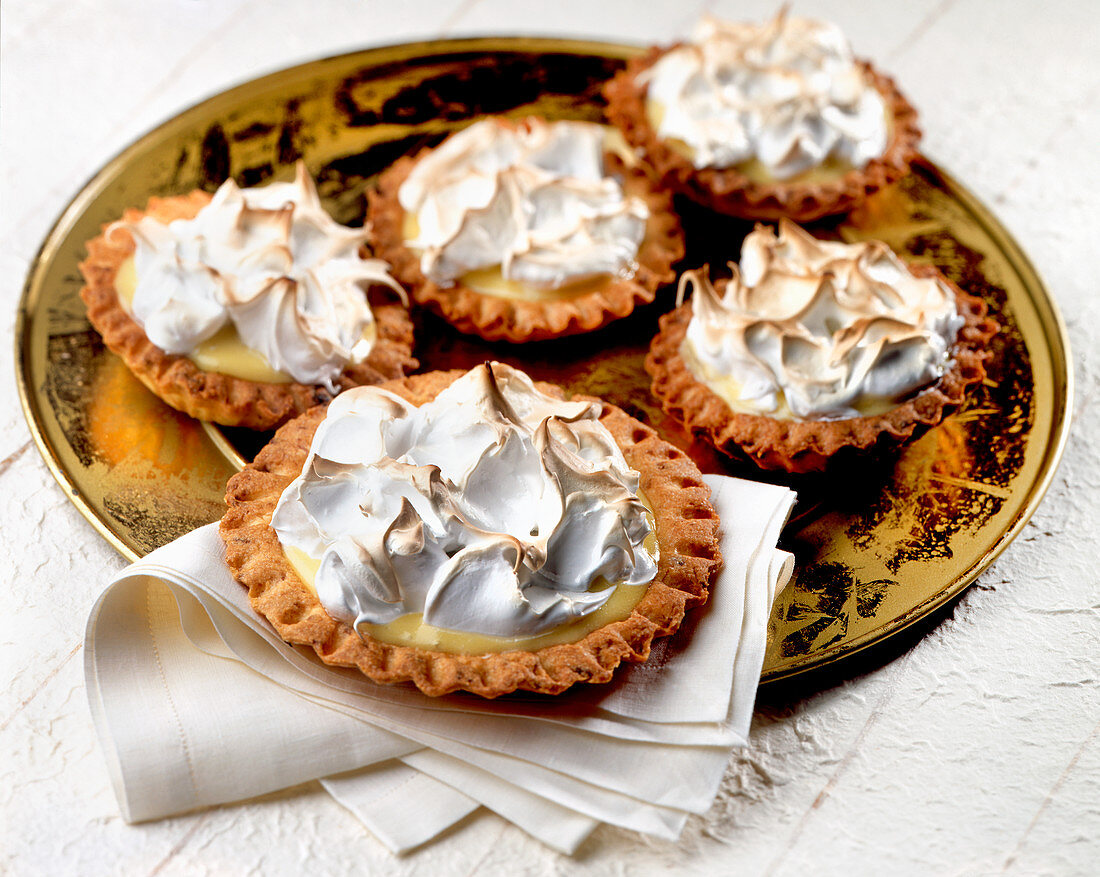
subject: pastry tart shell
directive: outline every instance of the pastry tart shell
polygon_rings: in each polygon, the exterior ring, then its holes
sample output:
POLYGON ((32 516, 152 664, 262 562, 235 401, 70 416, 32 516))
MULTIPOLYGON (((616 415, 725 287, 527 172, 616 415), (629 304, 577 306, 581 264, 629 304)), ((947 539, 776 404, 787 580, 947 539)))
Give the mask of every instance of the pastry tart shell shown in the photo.
POLYGON ((784 216, 801 223, 854 210, 872 194, 908 174, 910 166, 918 156, 917 148, 921 135, 915 108, 904 98, 891 78, 879 72, 867 61, 856 61, 867 81, 883 96, 891 124, 891 136, 884 153, 861 167, 847 171, 833 180, 809 183, 752 181, 736 168, 696 168, 690 160, 659 137, 646 116, 646 86, 637 78, 677 44, 667 49, 656 47, 633 60, 604 87, 608 120, 622 131, 626 141, 638 150, 665 185, 716 212, 753 220, 776 220, 784 216))
POLYGON ((375 189, 369 193, 369 217, 375 251, 391 265, 394 277, 409 290, 415 302, 433 311, 461 332, 477 335, 489 341, 527 342, 591 332, 632 313, 637 305, 651 303, 660 287, 675 280, 673 265, 683 258, 685 249, 683 229, 668 192, 656 188, 647 171, 640 166, 628 167, 617 154, 605 153, 605 163, 610 173, 622 177, 624 193, 644 199, 649 211, 645 234, 636 257, 637 268, 630 278, 611 278, 596 288, 565 299, 524 300, 484 294, 459 283, 444 287, 428 279, 420 269, 420 255, 405 246, 404 226, 406 212, 397 199, 399 189, 419 159, 432 150, 427 148, 412 156, 404 156, 380 175, 375 189))
MULTIPOLYGON (((271 429, 333 397, 325 386, 296 383, 263 383, 203 370, 186 356, 170 354, 155 346, 120 302, 114 285, 118 269, 136 248, 132 237, 126 229, 107 225, 100 235, 87 243, 87 257, 79 266, 86 283, 80 291, 91 323, 110 350, 121 358, 131 371, 149 389, 169 405, 197 419, 261 430, 271 429)), ((336 381, 340 389, 394 379, 419 366, 413 355, 413 324, 406 307, 386 287, 372 287, 369 293, 376 331, 376 338, 366 361, 348 365, 336 381)), ((124 212, 123 221, 135 222, 148 215, 163 223, 192 218, 212 199, 208 193, 198 190, 183 196, 150 199, 145 211, 130 209, 124 212)))
MULTIPOLYGON (((411 683, 431 697, 464 690, 490 699, 519 689, 554 695, 579 682, 606 683, 620 663, 646 661, 653 639, 676 631, 687 609, 705 602, 721 564, 718 517, 697 466, 684 454, 618 408, 604 403, 600 421, 609 429, 631 466, 641 473, 641 486, 653 510, 660 554, 657 574, 629 616, 594 630, 576 642, 545 647, 538 650, 480 654, 458 654, 380 642, 329 616, 314 592, 292 569, 269 522, 282 491, 300 474, 314 434, 325 415, 325 407, 317 407, 282 427, 248 467, 228 481, 227 511, 220 525, 229 569, 248 590, 251 604, 287 643, 311 647, 324 663, 357 669, 377 683, 411 683)), ((428 402, 465 372, 455 371, 426 373, 387 383, 381 386, 418 405, 428 402)), ((538 383, 539 389, 560 398, 560 388, 538 383)))
MULTIPOLYGON (((733 411, 725 400, 696 378, 680 353, 692 315, 690 300, 660 318, 660 331, 651 344, 644 366, 653 378, 652 391, 668 414, 731 458, 749 461, 766 470, 782 470, 796 474, 819 472, 839 458, 891 448, 917 437, 936 425, 963 403, 970 388, 986 379, 983 361, 988 357, 988 343, 1000 327, 988 317, 985 302, 962 291, 933 266, 913 265, 908 268, 915 277, 940 279, 954 292, 959 313, 965 320, 951 349, 951 362, 945 373, 936 381, 882 414, 837 420, 790 420, 733 411)), ((715 284, 721 293, 725 282, 715 284)))

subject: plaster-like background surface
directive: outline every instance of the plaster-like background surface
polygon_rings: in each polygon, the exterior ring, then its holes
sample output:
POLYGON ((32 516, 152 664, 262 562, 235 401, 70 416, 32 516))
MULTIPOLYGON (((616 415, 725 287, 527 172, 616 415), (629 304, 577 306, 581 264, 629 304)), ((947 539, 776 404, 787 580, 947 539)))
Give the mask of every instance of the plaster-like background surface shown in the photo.
MULTIPOLYGON (((751 749, 735 756, 712 811, 691 821, 680 843, 653 842, 621 830, 599 829, 574 860, 556 856, 495 816, 481 813, 422 851, 395 859, 314 783, 254 802, 135 827, 121 822, 82 692, 82 640, 85 616, 103 582, 124 563, 71 506, 33 447, 18 404, 11 356, 0 358, 0 562, 8 572, 7 618, 0 628, 0 753, 0 872, 15 874, 137 874, 340 873, 353 866, 375 874, 566 873, 709 873, 1094 874, 1100 854, 1100 583, 1096 574, 1100 512, 1099 296, 1090 262, 1098 235, 1100 112, 1100 11, 1088 0, 1046 3, 945 0, 901 4, 803 0, 794 11, 832 18, 845 27, 858 51, 894 75, 922 114, 925 151, 977 193, 1023 243, 1067 318, 1078 385, 1070 446, 1044 504, 1018 539, 943 621, 894 661, 848 681, 817 689, 765 691, 755 718, 751 749)), ((67 201, 100 165, 137 136, 189 104, 247 78, 304 60, 372 44, 487 32, 594 36, 653 43, 685 33, 704 8, 727 16, 764 17, 774 2, 649 2, 569 0, 548 5, 497 0, 313 0, 308 4, 254 0, 8 0, 0 13, 2 188, 0 235, 1 344, 11 351, 14 315, 25 273, 43 237, 67 201)))

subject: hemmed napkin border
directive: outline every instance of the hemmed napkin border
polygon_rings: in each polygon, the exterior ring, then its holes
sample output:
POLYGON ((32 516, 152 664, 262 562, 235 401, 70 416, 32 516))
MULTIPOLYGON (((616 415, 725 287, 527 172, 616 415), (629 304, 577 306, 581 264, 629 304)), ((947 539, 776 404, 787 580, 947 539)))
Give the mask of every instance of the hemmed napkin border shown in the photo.
POLYGON ((622 668, 611 686, 587 686, 572 699, 515 698, 483 703, 459 696, 429 702, 419 692, 374 686, 357 674, 323 666, 311 653, 285 645, 248 607, 246 594, 224 567, 214 525, 195 531, 124 570, 108 585, 91 612, 86 639, 85 669, 92 716, 124 818, 140 821, 250 797, 315 778, 395 853, 424 844, 483 804, 553 848, 570 854, 601 820, 674 840, 691 812, 704 812, 718 789, 732 747, 746 743, 773 599, 790 577, 793 558, 774 548, 796 497, 787 488, 706 475, 723 523, 723 551, 728 560, 707 611, 690 620, 692 635, 658 642, 652 662, 622 668), (245 748, 227 754, 224 747, 245 746, 234 709, 248 722, 273 721, 261 750, 275 752, 274 764, 250 767, 245 748), (688 704, 700 721, 680 721, 685 692, 674 676, 689 674, 698 664, 710 702, 688 704), (640 778, 623 769, 624 752, 635 752, 665 763, 640 778), (223 709, 193 714, 209 676, 216 676, 223 709), (143 735, 122 718, 136 712, 172 734, 143 735), (563 747, 543 765, 530 741, 534 733, 563 747), (595 751, 615 765, 585 763, 567 743, 579 733, 584 755, 595 751), (246 703, 228 704, 225 693, 240 685, 250 693, 246 703), (732 641, 713 619, 721 610, 738 636, 732 641), (390 816, 406 811, 423 814, 420 827, 390 816), (202 724, 225 721, 211 744, 202 724), (764 515, 733 514, 737 505, 767 509, 764 515), (654 777, 679 776, 682 786, 649 782, 654 777), (383 788, 390 804, 385 810, 370 803, 383 788), (298 738, 279 738, 279 726, 285 723, 298 738), (441 805, 424 810, 429 795, 441 805), (656 707, 671 700, 667 713, 656 707))

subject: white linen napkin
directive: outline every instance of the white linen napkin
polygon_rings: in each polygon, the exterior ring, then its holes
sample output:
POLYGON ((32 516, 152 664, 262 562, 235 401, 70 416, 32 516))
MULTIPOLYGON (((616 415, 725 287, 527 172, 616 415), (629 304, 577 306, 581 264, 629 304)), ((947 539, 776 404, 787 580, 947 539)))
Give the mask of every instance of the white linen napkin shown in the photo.
POLYGON ((316 778, 395 853, 422 844, 483 804, 556 849, 571 853, 600 821, 668 838, 677 838, 689 814, 705 812, 716 793, 732 747, 745 745, 764 652, 770 606, 790 576, 794 559, 774 547, 796 497, 786 488, 718 476, 706 477, 722 521, 723 568, 706 607, 690 613, 682 632, 655 643, 649 662, 622 667, 608 686, 577 686, 559 697, 519 694, 491 701, 463 694, 431 699, 410 686, 376 686, 356 671, 327 667, 308 648, 287 646, 248 605, 247 594, 226 569, 216 523, 201 528, 152 553, 116 576, 94 606, 86 629, 85 670, 92 714, 124 818, 141 821, 255 796, 316 778))

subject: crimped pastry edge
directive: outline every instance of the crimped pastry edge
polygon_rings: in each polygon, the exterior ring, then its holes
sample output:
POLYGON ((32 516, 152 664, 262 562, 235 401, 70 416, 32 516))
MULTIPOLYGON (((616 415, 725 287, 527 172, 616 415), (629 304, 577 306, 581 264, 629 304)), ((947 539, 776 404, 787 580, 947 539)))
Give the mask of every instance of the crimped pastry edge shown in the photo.
MULTIPOLYGON (((325 415, 324 407, 315 408, 282 427, 248 467, 229 481, 227 492, 228 509, 220 524, 228 565, 239 582, 248 587, 250 602, 286 642, 311 647, 323 662, 338 667, 356 667, 376 683, 411 682, 427 695, 438 696, 461 690, 491 699, 518 689, 554 695, 579 682, 608 682, 618 664, 647 660, 653 639, 677 630, 687 609, 705 602, 721 564, 719 520, 699 471, 689 457, 620 409, 590 397, 577 397, 604 405, 600 420, 611 432, 627 460, 641 475, 641 487, 653 509, 660 552, 657 576, 628 617, 599 628, 578 641, 530 651, 464 655, 384 643, 359 635, 349 626, 327 615, 315 594, 292 569, 269 522, 281 492, 300 472, 315 431, 325 415)), ((457 370, 422 374, 386 383, 381 386, 420 406, 466 372, 457 370)), ((539 390, 562 397, 559 387, 540 383, 539 390)))
MULTIPOLYGON (((625 192, 645 199, 650 215, 636 260, 638 268, 630 278, 612 278, 597 289, 566 299, 528 301, 481 294, 460 284, 445 287, 432 282, 420 271, 420 257, 405 246, 404 227, 405 213, 398 200, 398 190, 417 162, 436 147, 426 147, 413 155, 400 158, 379 176, 375 188, 368 193, 368 213, 375 251, 392 265, 394 276, 407 288, 416 302, 434 312, 463 333, 477 335, 489 341, 527 342, 550 339, 594 331, 633 312, 636 306, 654 301, 658 288, 675 280, 674 266, 686 253, 683 230, 669 193, 655 186, 646 169, 640 166, 628 167, 611 152, 604 156, 612 173, 622 175, 625 192)), ((502 123, 515 124, 503 118, 502 123)))
POLYGON ((908 174, 910 165, 919 157, 917 149, 921 136, 916 110, 899 91, 893 79, 877 71, 869 61, 856 61, 866 78, 886 100, 892 123, 891 138, 883 154, 827 183, 765 183, 750 180, 734 168, 695 168, 690 161, 659 138, 645 114, 646 87, 637 82, 637 77, 668 52, 684 44, 679 43, 667 48, 655 47, 633 60, 604 86, 608 120, 622 131, 626 140, 639 151, 665 185, 716 212, 748 219, 773 220, 786 216, 800 223, 853 211, 873 193, 908 174))
MULTIPOLYGON (((261 430, 273 428, 333 396, 325 387, 294 382, 282 384, 256 382, 228 375, 204 371, 186 356, 168 354, 154 345, 137 322, 123 309, 115 290, 115 277, 120 266, 136 249, 130 232, 118 227, 108 236, 109 224, 102 227, 101 234, 87 243, 88 257, 78 265, 86 281, 80 292, 90 321, 107 346, 147 388, 172 407, 198 419, 261 430)), ((365 362, 349 365, 338 378, 341 389, 398 378, 420 365, 413 355, 413 324, 406 308, 385 292, 371 305, 376 324, 376 339, 365 362)), ((212 198, 207 192, 195 190, 186 195, 150 199, 144 211, 132 208, 125 211, 122 220, 133 223, 148 215, 164 223, 194 217, 212 198)))
MULTIPOLYGON (((959 313, 965 320, 952 347, 950 368, 933 384, 883 414, 837 420, 796 421, 737 412, 693 374, 680 353, 692 313, 690 300, 660 318, 660 330, 653 340, 644 365, 653 379, 651 389, 665 411, 695 434, 702 435, 728 457, 751 461, 764 470, 784 470, 795 475, 822 471, 841 451, 865 452, 900 445, 936 425, 964 402, 969 387, 984 381, 988 342, 1000 328, 988 315, 985 302, 962 291, 932 265, 908 265, 913 276, 942 280, 954 293, 959 313)), ((720 293, 724 280, 717 283, 720 293)))

